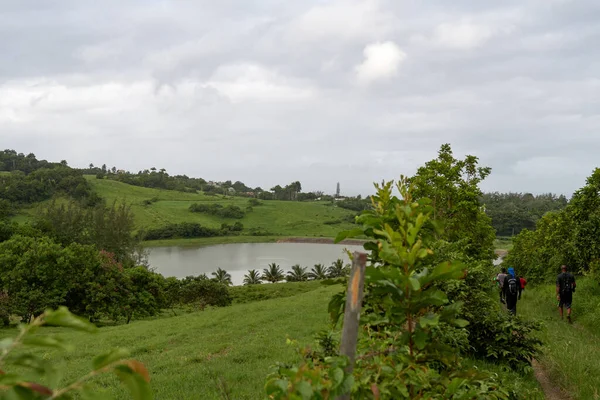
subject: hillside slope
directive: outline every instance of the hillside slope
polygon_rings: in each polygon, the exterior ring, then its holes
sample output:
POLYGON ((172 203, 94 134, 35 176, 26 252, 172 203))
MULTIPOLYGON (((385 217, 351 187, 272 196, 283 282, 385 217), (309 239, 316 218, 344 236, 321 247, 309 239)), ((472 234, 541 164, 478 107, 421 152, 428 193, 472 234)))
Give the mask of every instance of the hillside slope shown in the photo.
MULTIPOLYGON (((218 228, 223 223, 233 224, 237 219, 226 219, 202 213, 192 213, 188 209, 191 204, 199 202, 220 204, 224 206, 235 205, 245 210, 249 204, 247 198, 216 196, 212 196, 138 187, 111 180, 99 180, 92 177, 87 177, 97 193, 108 201, 123 200, 133 206, 137 228, 153 228, 170 223, 195 222, 210 227, 218 228), (149 205, 144 204, 145 200, 157 200, 149 205)), ((350 223, 343 221, 355 213, 333 206, 329 203, 324 202, 261 201, 262 205, 256 206, 239 221, 243 223, 245 230, 255 228, 267 231, 274 235, 289 236, 316 236, 333 237, 341 230, 351 227, 350 223)))
MULTIPOLYGON (((49 350, 46 356, 50 361, 66 363, 68 371, 63 383, 83 375, 89 370, 91 358, 112 348, 123 347, 131 351, 131 357, 143 362, 150 372, 151 382, 156 399, 196 399, 200 400, 225 398, 254 400, 264 398, 264 382, 271 366, 277 362, 291 362, 298 359, 294 349, 286 344, 286 335, 290 334, 304 344, 312 344, 314 333, 328 327, 327 303, 334 292, 341 290, 339 286, 317 288, 309 292, 291 297, 274 299, 147 321, 139 321, 126 325, 102 328, 95 335, 52 328, 44 328, 44 333, 58 334, 75 347, 75 352, 59 355, 49 350), (220 384, 226 385, 230 397, 221 396, 220 384)), ((105 375, 96 381, 116 398, 127 398, 115 377, 105 375)), ((16 329, 0 331, 0 338, 16 334, 16 329)))

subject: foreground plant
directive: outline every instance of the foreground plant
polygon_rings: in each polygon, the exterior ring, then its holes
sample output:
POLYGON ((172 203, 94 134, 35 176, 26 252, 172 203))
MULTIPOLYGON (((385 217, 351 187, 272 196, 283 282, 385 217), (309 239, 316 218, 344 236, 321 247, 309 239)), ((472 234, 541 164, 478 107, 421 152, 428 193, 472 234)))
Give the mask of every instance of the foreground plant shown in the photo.
MULTIPOLYGON (((363 234, 372 240, 363 246, 369 253, 369 263, 365 272, 365 292, 361 322, 361 333, 357 351, 356 364, 351 377, 341 366, 348 362, 343 356, 321 356, 305 351, 303 363, 298 367, 280 364, 265 386, 270 399, 330 399, 342 393, 352 394, 352 398, 369 399, 507 399, 509 394, 487 375, 463 369, 458 349, 444 343, 442 335, 447 329, 462 330, 469 323, 458 317, 461 307, 461 302, 450 303, 446 294, 438 288, 437 283, 464 278, 466 271, 463 263, 450 261, 434 264, 431 246, 440 230, 437 223, 431 219, 433 210, 428 199, 413 200, 411 189, 406 179, 402 178, 397 186, 401 199, 392 195, 392 182, 376 185, 377 194, 372 196, 373 208, 362 213, 356 220, 361 227, 338 235, 336 242, 363 234)), ((335 324, 343 313, 346 294, 341 292, 333 298, 328 307, 335 324)))
POLYGON ((92 361, 92 367, 89 373, 63 386, 59 385, 65 371, 46 359, 36 350, 40 348, 51 348, 66 351, 72 351, 72 347, 62 339, 37 333, 43 325, 59 326, 87 332, 95 332, 97 328, 88 322, 73 315, 64 306, 56 310, 47 310, 27 325, 21 325, 17 337, 0 340, 0 399, 71 399, 76 392, 83 399, 111 398, 105 394, 99 395, 92 383, 93 379, 99 375, 113 372, 128 389, 133 399, 149 399, 153 398, 149 383, 149 373, 143 364, 136 360, 126 359, 128 352, 123 349, 115 349, 95 357, 92 361))

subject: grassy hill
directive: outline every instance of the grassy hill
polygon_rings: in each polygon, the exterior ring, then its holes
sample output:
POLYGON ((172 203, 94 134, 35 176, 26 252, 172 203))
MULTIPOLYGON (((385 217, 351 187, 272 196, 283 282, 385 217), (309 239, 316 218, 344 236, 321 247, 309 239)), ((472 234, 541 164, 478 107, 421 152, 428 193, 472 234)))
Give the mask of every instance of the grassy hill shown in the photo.
MULTIPOLYGON (((222 399, 255 400, 264 398, 264 384, 271 367, 278 362, 299 362, 294 348, 286 344, 286 338, 295 339, 303 346, 314 344, 314 334, 330 328, 327 305, 332 295, 341 290, 341 286, 324 286, 316 282, 297 283, 285 283, 231 288, 236 302, 233 306, 150 320, 135 321, 128 325, 103 327, 94 335, 55 328, 44 328, 42 332, 61 336, 76 348, 73 353, 59 354, 50 349, 45 355, 46 360, 67 365, 68 371, 62 382, 68 382, 88 372, 93 357, 112 348, 123 347, 131 351, 131 357, 145 363, 150 373, 152 386, 156 399, 222 399)), ((488 370, 501 376, 509 388, 520 393, 532 393, 538 386, 532 374, 516 374, 493 364, 472 360, 465 360, 465 366, 488 370)), ((113 376, 100 376, 95 382, 115 398, 126 398, 125 392, 113 376)), ((17 334, 15 329, 0 331, 0 339, 17 334)))
MULTIPOLYGON (((203 213, 192 213, 188 209, 191 204, 200 202, 208 204, 235 205, 245 210, 249 204, 247 198, 235 197, 227 197, 220 195, 211 196, 200 193, 196 194, 167 190, 138 187, 107 179, 98 180, 93 176, 86 176, 95 191, 109 203, 115 200, 124 201, 131 205, 135 218, 136 228, 156 228, 170 223, 193 222, 209 227, 218 228, 223 223, 232 224, 237 221, 243 222, 244 230, 240 236, 162 241, 148 244, 160 245, 167 244, 204 244, 228 242, 254 242, 272 241, 281 237, 334 237, 341 230, 350 229, 353 225, 346 221, 355 213, 335 206, 327 202, 261 201, 262 205, 256 206, 241 219, 226 219, 203 213), (271 236, 244 236, 252 228, 269 232, 271 236), (145 204, 146 200, 151 200, 151 204, 145 204)), ((24 221, 34 213, 35 207, 24 210, 24 214, 15 218, 19 221, 24 221)))
MULTIPOLYGON (((144 321, 137 321, 130 324, 102 328, 94 335, 53 328, 45 328, 44 333, 59 334, 75 347, 74 353, 60 354, 50 351, 46 354, 47 359, 68 365, 68 373, 63 382, 67 382, 86 373, 93 357, 111 348, 122 347, 129 349, 132 357, 144 363, 150 371, 152 385, 156 399, 218 399, 223 398, 255 400, 265 398, 263 387, 271 366, 278 362, 292 362, 297 360, 296 350, 286 344, 287 334, 305 345, 313 343, 313 334, 328 327, 327 303, 334 292, 341 290, 340 286, 325 287, 309 282, 304 287, 308 292, 288 297, 237 305, 176 316, 144 321), (223 396, 222 384, 227 387, 228 396, 223 396)), ((125 392, 111 375, 98 378, 97 382, 116 398, 125 398, 125 392)), ((262 291, 264 297, 288 295, 280 291, 291 284, 262 285, 254 291, 262 291)), ((0 331, 0 338, 17 334, 15 329, 0 331)), ((302 284, 292 284, 292 291, 301 290, 302 284)))

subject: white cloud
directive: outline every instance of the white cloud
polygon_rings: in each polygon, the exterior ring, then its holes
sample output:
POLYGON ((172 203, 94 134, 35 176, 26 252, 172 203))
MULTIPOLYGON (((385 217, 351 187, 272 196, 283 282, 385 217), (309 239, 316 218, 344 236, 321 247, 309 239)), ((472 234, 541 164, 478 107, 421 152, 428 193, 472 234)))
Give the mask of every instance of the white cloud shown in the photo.
POLYGON ((463 50, 476 48, 482 45, 494 35, 494 30, 488 26, 476 24, 466 21, 452 23, 443 23, 438 25, 435 29, 433 35, 433 42, 444 47, 463 50))
POLYGON ((351 40, 367 38, 376 38, 389 32, 394 29, 394 22, 395 18, 393 14, 385 11, 382 7, 379 0, 337 0, 310 8, 292 21, 288 28, 289 33, 295 41, 351 40))
POLYGON ((364 61, 355 68, 358 81, 364 84, 383 79, 387 79, 396 76, 400 66, 407 56, 396 44, 390 41, 369 44, 363 51, 364 61))
POLYGON ((219 67, 205 85, 214 88, 229 98, 232 102, 255 101, 264 101, 269 102, 306 100, 316 96, 316 90, 310 83, 283 76, 275 71, 254 63, 239 63, 219 67))

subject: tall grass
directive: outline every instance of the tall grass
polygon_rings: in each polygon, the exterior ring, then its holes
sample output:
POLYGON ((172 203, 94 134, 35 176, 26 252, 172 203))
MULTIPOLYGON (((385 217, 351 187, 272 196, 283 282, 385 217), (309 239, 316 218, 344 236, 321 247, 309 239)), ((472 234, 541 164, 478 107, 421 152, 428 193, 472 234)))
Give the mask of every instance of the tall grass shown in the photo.
POLYGON ((554 285, 543 285, 531 288, 527 288, 520 303, 518 312, 525 317, 539 320, 543 322, 544 326, 541 337, 544 342, 544 353, 540 361, 550 374, 553 381, 572 394, 574 398, 583 400, 600 399, 600 291, 597 283, 589 279, 578 279, 578 287, 573 296, 573 315, 574 323, 571 325, 560 319, 558 312, 554 285))

